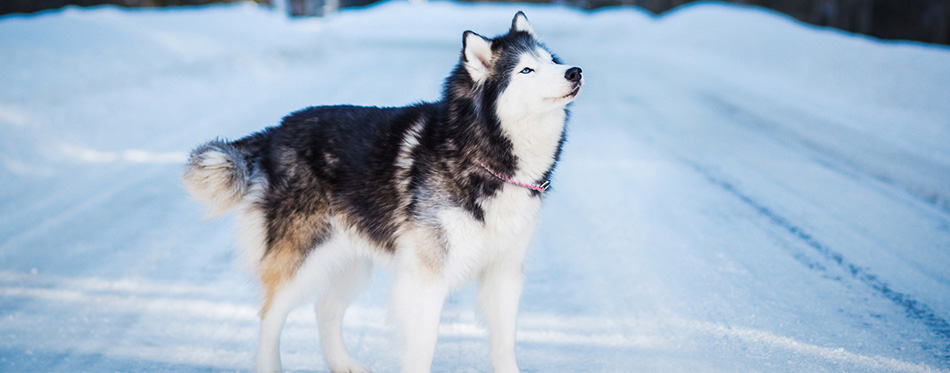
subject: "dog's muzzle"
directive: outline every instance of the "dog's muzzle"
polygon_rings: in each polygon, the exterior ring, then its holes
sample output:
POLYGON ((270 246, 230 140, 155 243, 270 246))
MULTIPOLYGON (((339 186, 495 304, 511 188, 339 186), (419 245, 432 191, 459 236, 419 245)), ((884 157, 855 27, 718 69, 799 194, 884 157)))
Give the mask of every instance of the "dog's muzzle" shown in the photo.
POLYGON ((565 72, 565 78, 572 83, 572 87, 571 92, 564 98, 570 98, 576 96, 579 92, 581 88, 582 84, 582 69, 578 67, 572 67, 565 72))

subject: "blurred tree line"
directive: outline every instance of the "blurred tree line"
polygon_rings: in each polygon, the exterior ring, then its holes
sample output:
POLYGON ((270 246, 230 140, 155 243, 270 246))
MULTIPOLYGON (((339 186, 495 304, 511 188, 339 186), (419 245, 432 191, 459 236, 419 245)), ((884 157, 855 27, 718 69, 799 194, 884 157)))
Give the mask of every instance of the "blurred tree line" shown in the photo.
MULTIPOLYGON (((807 23, 822 26, 826 26, 885 39, 896 39, 911 40, 950 45, 950 0, 729 0, 725 2, 758 6, 775 10, 807 23)), ((646 9, 657 15, 682 5, 699 0, 562 0, 567 4, 589 9, 620 5, 632 5, 646 9)))
MULTIPOLYGON (((726 0, 725 2, 759 6, 779 11, 806 23, 831 27, 881 38, 911 40, 950 45, 950 0, 726 0)), ((127 7, 156 7, 201 5, 242 1, 238 0, 0 0, 0 14, 17 13, 29 13, 71 5, 86 6, 109 4, 127 7)), ((473 0, 460 0, 471 2, 521 2, 562 4, 589 10, 622 5, 641 7, 655 14, 661 14, 674 8, 697 0, 473 0)), ((377 0, 253 0, 259 3, 275 6, 285 10, 292 16, 319 16, 334 12, 341 7, 351 7, 369 5, 377 0)))

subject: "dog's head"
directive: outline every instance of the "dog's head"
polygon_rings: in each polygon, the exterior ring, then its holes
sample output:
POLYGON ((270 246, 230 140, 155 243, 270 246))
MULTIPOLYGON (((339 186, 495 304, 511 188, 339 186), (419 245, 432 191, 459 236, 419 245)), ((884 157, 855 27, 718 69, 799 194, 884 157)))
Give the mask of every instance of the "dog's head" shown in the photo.
POLYGON ((494 108, 500 117, 525 117, 564 107, 576 98, 583 84, 583 78, 579 67, 563 64, 540 42, 524 13, 518 11, 507 34, 490 39, 471 31, 466 31, 463 35, 463 47, 458 72, 468 76, 465 82, 471 92, 476 92, 481 105, 495 104, 494 108))

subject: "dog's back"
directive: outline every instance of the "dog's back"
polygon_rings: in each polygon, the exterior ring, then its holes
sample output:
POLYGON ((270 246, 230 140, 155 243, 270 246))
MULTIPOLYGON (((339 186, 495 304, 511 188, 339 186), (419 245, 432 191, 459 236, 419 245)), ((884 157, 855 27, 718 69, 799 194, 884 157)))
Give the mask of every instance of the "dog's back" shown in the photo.
MULTIPOLYGON (((370 219, 396 197, 391 187, 397 166, 395 162, 406 136, 418 136, 418 133, 406 134, 429 121, 436 111, 433 103, 401 108, 388 108, 345 106, 323 106, 304 109, 284 117, 281 126, 271 127, 236 141, 214 140, 200 146, 192 152, 183 176, 185 187, 193 197, 211 206, 213 216, 234 210, 242 201, 257 203, 266 209, 280 209, 281 201, 296 191, 307 190, 309 195, 318 195, 336 207, 370 219), (357 207, 365 203, 373 204, 373 214, 366 214, 357 207), (254 189, 264 193, 250 194, 254 189)), ((284 209, 281 214, 291 212, 284 209)))

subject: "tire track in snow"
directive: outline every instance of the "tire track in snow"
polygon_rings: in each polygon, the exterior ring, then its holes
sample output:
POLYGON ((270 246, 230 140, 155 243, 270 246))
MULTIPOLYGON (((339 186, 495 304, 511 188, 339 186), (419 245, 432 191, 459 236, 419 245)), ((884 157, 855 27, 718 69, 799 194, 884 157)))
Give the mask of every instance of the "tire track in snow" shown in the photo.
MULTIPOLYGON (((934 346, 922 345, 924 349, 931 350, 941 359, 950 360, 950 323, 939 315, 926 304, 917 300, 911 295, 894 289, 887 283, 869 270, 850 261, 841 254, 822 242, 817 238, 799 225, 791 221, 772 209, 739 190, 735 185, 716 176, 709 170, 694 162, 684 159, 680 160, 703 176, 712 184, 729 194, 735 197, 764 217, 772 224, 782 229, 799 241, 810 247, 816 252, 845 271, 854 279, 867 286, 883 297, 903 309, 906 316, 912 319, 920 321, 943 341, 942 346, 934 346)), ((818 266, 813 263, 807 263, 797 258, 795 260, 812 270, 821 271, 827 271, 823 266, 818 266)))
POLYGON ((770 102, 766 110, 774 116, 770 119, 766 118, 749 108, 750 104, 742 104, 739 98, 728 99, 720 95, 709 94, 705 99, 715 106, 723 109, 735 122, 762 132, 774 138, 789 139, 815 152, 845 164, 855 171, 906 192, 911 196, 946 213, 950 213, 950 196, 947 195, 946 178, 939 175, 950 175, 947 165, 937 161, 883 142, 881 140, 848 128, 840 122, 778 102, 770 102), (821 123, 828 132, 816 137, 806 131, 794 130, 806 122, 821 123), (841 146, 838 139, 847 139, 849 146, 841 146), (913 168, 904 168, 905 164, 914 164, 913 168))

